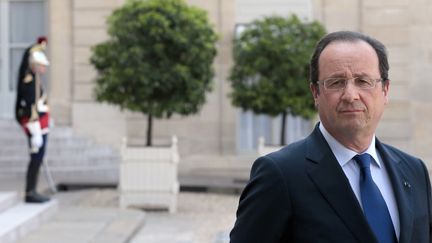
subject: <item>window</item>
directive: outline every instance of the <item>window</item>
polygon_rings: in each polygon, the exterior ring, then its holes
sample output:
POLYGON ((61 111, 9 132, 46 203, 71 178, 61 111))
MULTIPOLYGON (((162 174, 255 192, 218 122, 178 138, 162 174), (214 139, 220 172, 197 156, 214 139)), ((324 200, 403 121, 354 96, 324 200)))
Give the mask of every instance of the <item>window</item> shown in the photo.
POLYGON ((33 43, 35 43, 38 37, 42 35, 46 35, 46 0, 0 0, 0 118, 12 118, 13 114, 16 92, 16 86, 18 70, 24 50, 33 43))
MULTIPOLYGON (((257 151, 258 141, 260 137, 264 138, 266 144, 279 145, 280 141, 281 125, 282 120, 281 115, 274 118, 264 115, 258 115, 254 114, 250 111, 246 112, 239 110, 237 120, 237 151, 241 154, 253 153, 257 151)), ((312 129, 312 121, 298 117, 288 115, 286 121, 285 140, 287 144, 297 141, 309 135, 312 129)))
POLYGON ((9 88, 12 92, 16 90, 16 84, 18 69, 24 52, 27 47, 36 42, 37 38, 38 37, 46 34, 45 25, 45 10, 44 1, 38 0, 40 1, 11 1, 10 4, 9 28, 10 56, 10 70, 12 70, 9 81, 9 88))

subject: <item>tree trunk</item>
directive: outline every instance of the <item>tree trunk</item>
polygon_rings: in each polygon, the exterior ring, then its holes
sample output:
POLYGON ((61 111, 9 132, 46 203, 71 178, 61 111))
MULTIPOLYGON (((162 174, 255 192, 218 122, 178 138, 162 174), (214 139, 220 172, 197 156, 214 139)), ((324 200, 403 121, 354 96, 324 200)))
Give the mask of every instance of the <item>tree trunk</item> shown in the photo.
POLYGON ((153 116, 150 114, 148 114, 148 118, 147 131, 147 141, 146 146, 152 146, 152 130, 153 116))
POLYGON ((282 114, 282 118, 281 131, 280 142, 280 146, 284 146, 285 144, 285 135, 286 123, 286 119, 287 113, 285 110, 282 114))

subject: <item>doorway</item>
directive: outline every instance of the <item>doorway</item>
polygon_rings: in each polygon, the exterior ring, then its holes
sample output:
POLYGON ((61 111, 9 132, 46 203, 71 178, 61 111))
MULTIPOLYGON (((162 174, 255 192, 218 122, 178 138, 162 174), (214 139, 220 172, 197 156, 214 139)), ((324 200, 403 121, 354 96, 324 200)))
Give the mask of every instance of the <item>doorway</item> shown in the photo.
POLYGON ((26 48, 36 42, 38 36, 46 35, 46 5, 44 0, 0 0, 0 118, 12 119, 14 116, 14 108, 16 96, 16 87, 18 70, 22 56, 26 48))

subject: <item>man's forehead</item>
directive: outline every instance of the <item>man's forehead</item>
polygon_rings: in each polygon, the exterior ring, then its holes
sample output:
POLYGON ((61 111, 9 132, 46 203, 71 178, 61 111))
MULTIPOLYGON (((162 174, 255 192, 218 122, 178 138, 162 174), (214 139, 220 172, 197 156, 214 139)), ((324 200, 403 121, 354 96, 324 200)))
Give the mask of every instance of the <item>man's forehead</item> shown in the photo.
POLYGON ((349 58, 347 59, 366 58, 370 58, 378 60, 378 56, 374 48, 368 43, 362 40, 354 41, 335 41, 327 45, 323 50, 319 58, 319 65, 322 59, 331 59, 333 58, 338 59, 349 58))
POLYGON ((346 76, 373 76, 379 74, 379 61, 375 49, 366 42, 361 40, 357 41, 340 41, 329 44, 323 51, 320 56, 318 65, 320 70, 319 75, 319 79, 337 76, 341 77, 346 76))
POLYGON ((372 50, 375 52, 374 48, 368 43, 366 41, 359 39, 355 39, 357 40, 336 40, 331 42, 323 49, 322 53, 323 53, 327 50, 331 49, 335 49, 335 47, 344 48, 351 48, 355 46, 357 48, 363 48, 372 50))

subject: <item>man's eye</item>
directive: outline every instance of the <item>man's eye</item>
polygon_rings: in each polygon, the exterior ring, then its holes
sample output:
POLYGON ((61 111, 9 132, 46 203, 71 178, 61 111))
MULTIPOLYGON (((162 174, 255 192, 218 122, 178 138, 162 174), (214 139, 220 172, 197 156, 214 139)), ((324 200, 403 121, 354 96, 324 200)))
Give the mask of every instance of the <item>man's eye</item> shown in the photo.
POLYGON ((328 80, 327 85, 329 87, 343 87, 345 84, 345 80, 343 79, 330 79, 332 80, 328 80))
POLYGON ((371 86, 372 84, 371 80, 364 78, 357 78, 356 81, 356 85, 361 86, 371 86))

